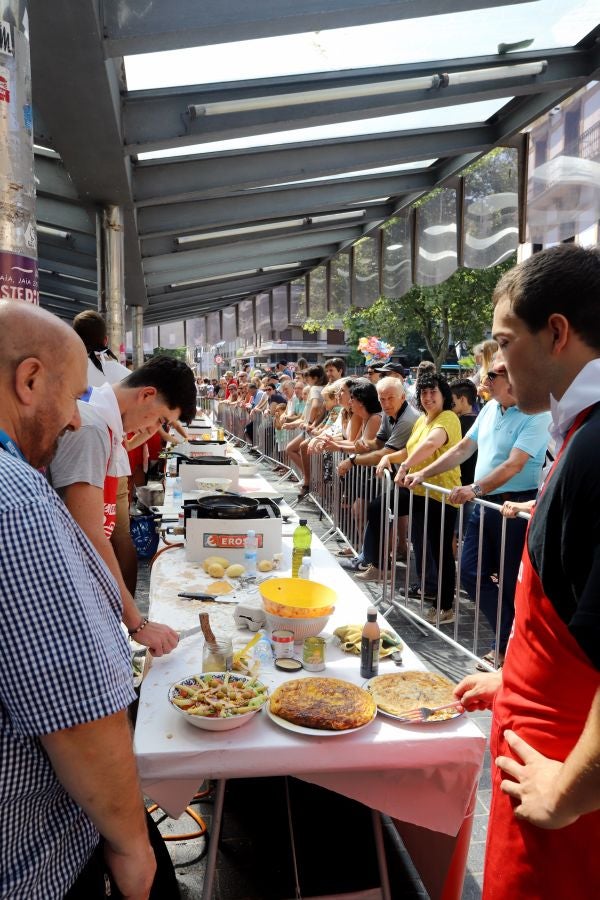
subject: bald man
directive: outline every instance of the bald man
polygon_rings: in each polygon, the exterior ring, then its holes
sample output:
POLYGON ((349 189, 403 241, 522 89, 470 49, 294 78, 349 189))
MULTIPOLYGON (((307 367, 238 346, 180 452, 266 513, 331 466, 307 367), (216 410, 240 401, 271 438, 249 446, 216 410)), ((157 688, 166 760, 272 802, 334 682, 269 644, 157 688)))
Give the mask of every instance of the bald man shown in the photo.
POLYGON ((2 896, 36 898, 98 896, 109 876, 125 897, 148 898, 156 867, 137 776, 126 709, 134 698, 129 648, 120 626, 121 608, 119 591, 111 575, 52 488, 36 468, 49 464, 61 433, 80 428, 77 400, 87 387, 87 359, 81 339, 62 321, 39 308, 13 301, 0 303, 0 759, 0 796, 8 815, 0 817, 0 883, 2 896))

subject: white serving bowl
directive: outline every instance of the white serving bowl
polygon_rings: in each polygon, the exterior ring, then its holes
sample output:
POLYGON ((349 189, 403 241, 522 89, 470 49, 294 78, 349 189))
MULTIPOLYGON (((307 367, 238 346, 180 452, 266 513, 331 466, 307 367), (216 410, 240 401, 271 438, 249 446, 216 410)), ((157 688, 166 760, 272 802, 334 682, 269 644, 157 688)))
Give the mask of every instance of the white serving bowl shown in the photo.
POLYGON ((255 681, 255 679, 239 673, 230 672, 226 673, 221 672, 192 675, 182 679, 169 687, 168 698, 172 708, 190 724, 203 730, 216 731, 224 731, 236 729, 247 723, 259 712, 268 700, 268 691, 265 691, 262 705, 248 712, 225 717, 194 716, 173 703, 174 698, 180 696, 177 685, 194 685, 198 679, 215 678, 222 681, 228 674, 230 683, 233 681, 243 684, 255 681))
POLYGON ((270 631, 282 629, 290 631, 294 634, 294 641, 297 642, 304 640, 305 638, 319 635, 325 628, 330 617, 329 615, 317 617, 305 618, 294 618, 278 616, 265 611, 266 620, 270 631))
POLYGON ((242 462, 244 463, 238 463, 239 476, 243 478, 244 477, 248 477, 256 474, 258 467, 256 463, 242 462))
POLYGON ((232 483, 232 479, 222 477, 206 475, 200 478, 195 479, 196 489, 200 491, 206 491, 210 492, 217 491, 226 491, 232 483))

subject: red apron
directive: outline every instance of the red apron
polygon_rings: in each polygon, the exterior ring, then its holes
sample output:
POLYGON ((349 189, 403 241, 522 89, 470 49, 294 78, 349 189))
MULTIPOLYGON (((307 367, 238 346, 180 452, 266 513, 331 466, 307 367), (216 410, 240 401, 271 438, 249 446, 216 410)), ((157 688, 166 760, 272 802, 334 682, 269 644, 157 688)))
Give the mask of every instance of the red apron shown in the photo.
MULTIPOLYGON (((116 505, 117 499, 118 477, 106 474, 105 477, 103 490, 104 498, 104 516, 103 525, 105 536, 110 539, 116 524, 116 505)), ((112 449, 112 432, 110 428, 108 430, 110 444, 112 449)), ((112 450, 109 459, 109 463, 112 456, 112 450)))
MULTIPOLYGON (((579 739, 600 681, 600 672, 593 667, 544 593, 541 582, 530 561, 526 538, 515 598, 515 620, 503 670, 503 683, 495 701, 490 745, 492 761, 499 755, 515 757, 502 736, 509 728, 547 758, 564 761, 579 739)), ((500 791, 500 781, 506 776, 492 763, 492 800, 488 828, 483 895, 484 900, 590 900, 600 897, 600 811, 584 815, 571 825, 558 830, 545 830, 520 821, 514 817, 512 799, 500 791)), ((572 436, 586 418, 587 410, 577 418, 566 438, 555 466, 572 436)))

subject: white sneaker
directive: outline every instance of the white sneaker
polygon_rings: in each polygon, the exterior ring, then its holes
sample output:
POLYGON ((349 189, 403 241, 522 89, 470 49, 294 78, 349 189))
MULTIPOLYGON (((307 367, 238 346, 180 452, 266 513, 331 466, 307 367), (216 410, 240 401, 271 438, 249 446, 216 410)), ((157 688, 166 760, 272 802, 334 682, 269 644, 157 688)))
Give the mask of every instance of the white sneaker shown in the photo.
MULTIPOLYGON (((455 620, 454 609, 452 608, 448 610, 440 610, 440 618, 439 620, 440 624, 452 624, 455 620)), ((437 624, 437 607, 431 607, 425 615, 425 620, 432 624, 437 624)))
POLYGON ((356 579, 362 581, 382 581, 383 577, 383 572, 376 567, 372 564, 371 564, 363 571, 358 572, 355 576, 356 579))

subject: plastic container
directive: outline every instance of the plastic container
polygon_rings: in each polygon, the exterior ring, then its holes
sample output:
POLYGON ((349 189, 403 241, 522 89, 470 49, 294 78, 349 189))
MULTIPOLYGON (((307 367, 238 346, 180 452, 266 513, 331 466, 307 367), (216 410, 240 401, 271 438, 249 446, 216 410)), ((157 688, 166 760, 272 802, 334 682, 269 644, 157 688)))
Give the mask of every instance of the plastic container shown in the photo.
POLYGON ((299 570, 304 557, 310 557, 310 550, 312 538, 312 530, 308 527, 306 519, 300 519, 299 524, 296 528, 293 535, 292 570, 292 577, 299 577, 299 570))
POLYGON ((182 488, 181 479, 178 475, 174 480, 173 487, 173 500, 182 500, 182 488))
POLYGON ((246 575, 248 576, 257 574, 257 540, 255 530, 248 530, 244 550, 244 564, 246 571, 246 575))
POLYGON ((377 622, 377 608, 370 606, 367 611, 367 621, 363 628, 361 642, 361 677, 367 679, 375 677, 378 673, 380 642, 380 628, 377 622))
POLYGON ((310 557, 304 555, 298 574, 298 578, 306 580, 310 580, 311 568, 311 562, 310 557))

